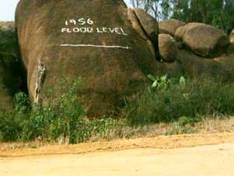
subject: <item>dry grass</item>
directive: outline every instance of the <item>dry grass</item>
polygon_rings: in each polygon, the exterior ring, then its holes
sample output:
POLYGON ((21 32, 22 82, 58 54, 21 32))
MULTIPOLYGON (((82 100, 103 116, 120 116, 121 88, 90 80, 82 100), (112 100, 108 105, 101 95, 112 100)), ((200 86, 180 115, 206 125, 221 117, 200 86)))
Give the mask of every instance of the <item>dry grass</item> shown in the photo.
POLYGON ((121 128, 114 132, 110 138, 116 138, 116 133, 121 134, 120 137, 124 138, 128 138, 149 137, 153 137, 161 135, 169 135, 188 134, 192 134, 197 133, 195 134, 216 133, 225 133, 234 132, 234 117, 225 118, 221 117, 216 117, 218 118, 204 118, 202 121, 192 124, 189 123, 184 125, 180 124, 180 122, 168 123, 160 123, 158 124, 148 125, 141 127, 136 128, 126 127, 121 128))
MULTIPOLYGON (((161 139, 167 136, 173 138, 173 136, 186 136, 187 140, 189 140, 192 144, 192 138, 188 139, 190 135, 191 136, 198 136, 203 135, 207 136, 211 135, 212 136, 218 134, 234 134, 234 117, 233 117, 223 119, 219 118, 215 119, 207 118, 199 122, 192 125, 190 124, 183 126, 178 125, 178 123, 161 123, 153 125, 148 125, 143 127, 135 128, 123 126, 113 130, 106 136, 94 136, 86 143, 104 143, 110 141, 119 141, 129 139, 127 140, 132 140, 142 138, 157 138, 161 139)), ((47 143, 43 142, 38 139, 38 140, 31 142, 23 143, 17 142, 19 143, 0 143, 0 152, 6 151, 13 150, 19 150, 24 148, 31 149, 35 149, 47 146, 61 145, 64 146, 64 144, 58 143, 47 143)))

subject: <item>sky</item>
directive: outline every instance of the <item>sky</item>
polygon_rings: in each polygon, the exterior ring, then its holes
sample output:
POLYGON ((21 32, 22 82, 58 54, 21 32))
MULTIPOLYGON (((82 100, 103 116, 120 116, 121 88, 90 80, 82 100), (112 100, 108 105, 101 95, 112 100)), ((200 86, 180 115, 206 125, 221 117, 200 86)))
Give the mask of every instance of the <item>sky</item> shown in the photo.
MULTIPOLYGON (((14 21, 15 11, 15 9, 19 0, 0 0, 0 21, 14 21)), ((125 0, 125 2, 129 4, 129 0, 125 0)))
POLYGON ((10 21, 14 20, 15 13, 15 9, 17 4, 19 0, 0 0, 0 21, 10 21))

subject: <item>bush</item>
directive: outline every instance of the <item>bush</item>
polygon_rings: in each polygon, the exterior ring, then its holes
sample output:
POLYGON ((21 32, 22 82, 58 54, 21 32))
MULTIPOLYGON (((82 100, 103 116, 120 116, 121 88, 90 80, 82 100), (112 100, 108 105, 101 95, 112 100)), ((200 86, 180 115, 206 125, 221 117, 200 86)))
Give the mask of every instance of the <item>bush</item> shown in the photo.
MULTIPOLYGON (((44 142, 77 143, 86 141, 90 139, 94 139, 116 137, 122 137, 127 130, 127 136, 131 136, 138 129, 145 125, 162 122, 172 122, 173 126, 166 134, 172 134, 189 133, 193 132, 191 127, 195 123, 201 120, 201 117, 221 115, 234 115, 234 83, 226 83, 210 79, 204 79, 190 80, 183 77, 170 79, 166 76, 160 77, 153 77, 152 75, 148 77, 152 80, 152 84, 147 88, 143 94, 138 96, 136 100, 128 103, 120 120, 105 117, 98 119, 91 120, 86 118, 86 115, 77 98, 77 92, 79 88, 79 81, 72 82, 69 91, 62 91, 63 93, 46 106, 33 105, 31 108, 29 98, 23 93, 18 93, 15 97, 16 106, 14 112, 0 112, 0 141, 30 141, 39 140, 44 142)), ((62 83, 67 86, 70 83, 62 83)))
MULTIPOLYGON (((137 98, 137 101, 129 103, 126 112, 128 120, 131 125, 142 125, 150 123, 167 122, 172 122, 177 120, 182 117, 189 117, 189 121, 195 121, 199 120, 201 116, 214 115, 220 114, 225 115, 234 115, 234 83, 226 83, 216 80, 208 79, 204 78, 192 80, 186 80, 183 76, 178 79, 169 79, 165 77, 155 78, 151 87, 145 90, 145 92, 137 98)), ((150 77, 152 81, 152 76, 150 76, 150 77)))
MULTIPOLYGON (((63 140, 63 142, 75 143, 84 140, 85 138, 84 134, 86 130, 83 129, 85 125, 84 115, 85 115, 83 110, 78 101, 76 94, 78 88, 79 82, 77 81, 72 84, 70 90, 66 91, 60 96, 57 97, 53 102, 46 106, 42 106, 36 105, 33 106, 32 110, 28 116, 28 118, 24 123, 22 127, 22 132, 21 139, 26 141, 30 140, 41 139, 39 140, 55 141, 59 139, 63 140), (80 131, 83 131, 82 135, 80 131)), ((19 101, 23 104, 25 104, 25 101, 19 101)))
MULTIPOLYGON (((53 102, 46 106, 33 105, 31 108, 30 105, 29 98, 25 94, 21 92, 16 94, 15 99, 16 104, 15 107, 15 111, 10 113, 4 112, 0 113, 0 141, 30 141, 39 140, 47 142, 74 143, 84 142, 94 136, 98 136, 103 137, 109 134, 112 129, 116 126, 116 121, 110 118, 91 120, 87 119, 84 111, 79 103, 77 96, 77 91, 79 87, 79 81, 72 82, 69 91, 63 91, 64 93, 60 96, 53 100, 53 102)), ((62 85, 67 85, 70 83, 66 82, 66 83, 62 85)), ((63 86, 60 88, 63 89, 63 86)))
POLYGON ((13 113, 1 112, 0 113, 0 141, 16 141, 21 133, 21 128, 18 120, 13 113))

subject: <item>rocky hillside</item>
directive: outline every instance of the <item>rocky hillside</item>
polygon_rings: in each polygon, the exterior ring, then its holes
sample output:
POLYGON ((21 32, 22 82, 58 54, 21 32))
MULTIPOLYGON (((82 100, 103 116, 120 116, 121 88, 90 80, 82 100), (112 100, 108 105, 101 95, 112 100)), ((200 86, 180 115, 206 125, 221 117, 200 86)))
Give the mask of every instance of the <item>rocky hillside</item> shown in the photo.
MULTIPOLYGON (((27 88, 33 103, 46 104, 61 94, 64 89, 60 89, 62 80, 67 79, 71 82, 75 80, 81 80, 81 85, 77 94, 80 101, 90 116, 117 115, 127 98, 132 100, 136 94, 143 90, 148 80, 147 74, 162 75, 166 74, 171 76, 182 75, 187 75, 194 78, 206 75, 230 81, 234 80, 234 33, 228 34, 210 25, 199 23, 186 23, 174 19, 158 22, 142 10, 138 9, 128 9, 122 0, 108 1, 104 0, 90 1, 82 0, 78 1, 74 0, 54 2, 55 1, 21 0, 18 6, 16 14, 16 25, 20 51, 22 56, 19 61, 17 41, 13 23, 0 23, 1 28, 0 47, 0 85, 0 107, 6 107, 5 102, 11 102, 12 96, 15 92, 25 86, 21 63, 22 61, 27 71, 27 88), (3 47, 13 40, 12 47, 7 47, 10 51, 3 47), (8 55, 4 55, 7 50, 8 55)), ((70 84, 62 84, 63 88, 69 90, 70 84)))

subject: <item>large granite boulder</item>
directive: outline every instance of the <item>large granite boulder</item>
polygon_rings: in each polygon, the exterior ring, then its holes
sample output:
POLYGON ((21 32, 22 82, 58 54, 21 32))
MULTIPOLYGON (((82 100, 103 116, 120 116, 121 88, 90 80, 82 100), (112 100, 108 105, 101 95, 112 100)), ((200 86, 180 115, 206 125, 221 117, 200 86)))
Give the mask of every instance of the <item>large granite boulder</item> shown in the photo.
POLYGON ((131 22, 128 17, 128 9, 122 0, 66 0, 61 1, 47 0, 21 0, 18 5, 16 15, 16 23, 22 57, 27 70, 28 86, 29 93, 33 101, 37 103, 46 103, 55 96, 61 95, 59 91, 53 91, 49 94, 45 93, 50 89, 58 85, 62 78, 68 78, 72 80, 80 78, 82 86, 80 88, 78 94, 79 99, 89 116, 94 116, 114 114, 124 103, 124 98, 132 96, 136 92, 143 87, 147 79, 145 75, 156 72, 156 59, 146 40, 134 29, 131 22))
POLYGON ((212 26, 201 23, 189 23, 184 26, 178 28, 176 32, 175 37, 178 41, 180 39, 196 54, 203 57, 213 57, 221 54, 227 46, 229 42, 228 39, 227 35, 222 31, 212 26))
POLYGON ((175 61, 177 52, 177 46, 175 41, 173 37, 168 34, 159 34, 159 52, 162 59, 167 62, 171 62, 175 61))
POLYGON ((182 41, 183 39, 184 33, 185 35, 186 28, 183 26, 181 26, 177 28, 175 33, 174 38, 178 41, 182 41))
POLYGON ((185 25, 185 23, 181 21, 174 19, 170 19, 168 20, 160 21, 159 24, 159 33, 162 34, 169 34, 173 36, 175 35, 177 29, 180 27, 185 25))

